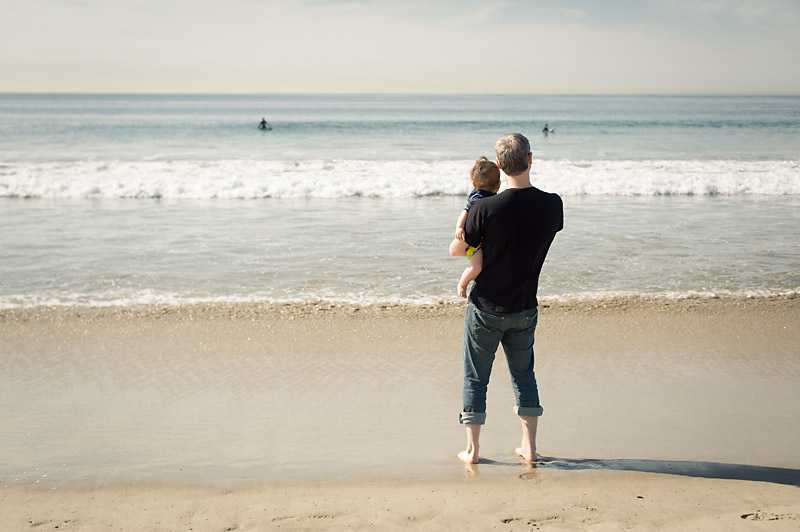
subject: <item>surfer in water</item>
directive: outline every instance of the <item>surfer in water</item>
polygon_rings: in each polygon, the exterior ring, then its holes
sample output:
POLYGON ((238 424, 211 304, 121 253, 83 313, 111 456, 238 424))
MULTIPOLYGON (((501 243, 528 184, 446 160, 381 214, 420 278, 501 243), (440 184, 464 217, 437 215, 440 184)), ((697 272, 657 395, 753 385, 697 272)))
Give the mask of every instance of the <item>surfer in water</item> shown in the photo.
POLYGON ((272 128, 270 124, 262 117, 262 119, 259 125, 259 129, 262 130, 271 130, 272 128))
POLYGON ((551 129, 548 124, 545 124, 545 125, 542 131, 546 136, 547 134, 555 131, 555 128, 551 129))

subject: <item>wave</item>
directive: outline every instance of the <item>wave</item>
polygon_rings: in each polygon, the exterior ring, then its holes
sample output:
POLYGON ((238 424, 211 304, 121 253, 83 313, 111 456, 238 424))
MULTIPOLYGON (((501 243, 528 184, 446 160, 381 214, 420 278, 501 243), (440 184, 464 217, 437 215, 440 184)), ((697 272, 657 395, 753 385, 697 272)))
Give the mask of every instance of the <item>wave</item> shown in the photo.
MULTIPOLYGON (((393 198, 467 194, 470 188, 468 176, 472 161, 466 160, 433 162, 409 160, 372 161, 366 160, 270 161, 237 159, 208 161, 95 161, 0 164, 0 197, 13 198, 165 198, 188 199, 328 198, 363 197, 393 198)), ((745 160, 595 160, 580 161, 558 160, 535 160, 532 180, 539 188, 565 195, 618 195, 622 196, 685 195, 800 195, 800 162, 784 160, 749 161, 745 160)))

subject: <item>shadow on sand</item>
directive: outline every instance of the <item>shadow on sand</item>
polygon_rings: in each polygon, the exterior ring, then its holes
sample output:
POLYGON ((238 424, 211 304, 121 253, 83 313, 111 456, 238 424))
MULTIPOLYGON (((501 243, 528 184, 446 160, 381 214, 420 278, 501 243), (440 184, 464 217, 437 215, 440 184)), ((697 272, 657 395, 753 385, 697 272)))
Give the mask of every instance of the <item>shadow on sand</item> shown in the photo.
MULTIPOLYGON (((546 457, 540 457, 539 461, 531 467, 535 469, 584 470, 606 470, 629 471, 664 474, 713 479, 726 479, 772 483, 800 487, 800 470, 795 469, 710 462, 624 459, 577 459, 546 457)), ((526 480, 533 479, 536 473, 532 470, 519 476, 526 480)), ((508 465, 504 462, 482 461, 488 465, 508 465)))

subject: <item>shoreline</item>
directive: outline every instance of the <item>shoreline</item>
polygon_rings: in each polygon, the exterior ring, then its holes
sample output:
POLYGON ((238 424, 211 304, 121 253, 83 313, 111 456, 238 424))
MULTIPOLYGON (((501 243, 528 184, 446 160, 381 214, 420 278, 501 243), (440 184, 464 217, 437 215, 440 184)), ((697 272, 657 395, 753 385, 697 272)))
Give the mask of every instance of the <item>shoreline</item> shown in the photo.
MULTIPOLYGON (((353 318, 377 318, 381 317, 422 318, 449 317, 463 314, 467 302, 442 300, 430 303, 395 303, 387 302, 363 304, 320 300, 309 300, 296 302, 232 302, 228 301, 175 304, 143 304, 96 306, 72 305, 41 305, 26 307, 0 309, 0 323, 5 322, 58 319, 67 316, 84 319, 97 319, 114 318, 119 319, 164 317, 226 319, 279 318, 296 319, 300 318, 342 316, 353 318)), ((678 296, 620 295, 594 298, 539 299, 539 311, 571 314, 587 314, 593 312, 638 312, 643 310, 687 312, 741 310, 752 307, 762 310, 800 307, 800 292, 761 296, 701 295, 678 296)))
POLYGON ((536 341, 536 370, 545 410, 538 437, 543 464, 531 470, 515 462, 511 452, 520 436, 504 359, 499 353, 490 387, 487 425, 482 434, 481 463, 469 469, 454 456, 463 446, 463 428, 456 423, 460 404, 460 349, 464 304, 359 306, 318 303, 277 305, 233 304, 107 308, 43 308, 0 311, 0 478, 0 521, 14 531, 40 527, 70 530, 270 530, 386 529, 527 531, 546 528, 579 530, 658 529, 751 530, 761 525, 780 531, 795 529, 800 519, 797 400, 800 368, 800 296, 762 298, 614 298, 566 303, 542 301, 536 341))

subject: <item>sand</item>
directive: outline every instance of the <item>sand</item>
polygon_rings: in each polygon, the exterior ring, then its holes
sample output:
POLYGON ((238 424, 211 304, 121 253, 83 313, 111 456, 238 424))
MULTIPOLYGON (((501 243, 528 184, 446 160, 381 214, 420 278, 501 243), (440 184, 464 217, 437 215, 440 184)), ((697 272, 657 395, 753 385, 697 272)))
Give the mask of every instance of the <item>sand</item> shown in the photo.
POLYGON ((800 524, 800 415, 800 327, 800 298, 793 295, 769 298, 671 299, 624 298, 542 303, 536 344, 537 372, 545 413, 538 432, 542 461, 532 470, 516 462, 511 452, 520 434, 505 366, 500 352, 489 391, 488 420, 482 436, 482 463, 470 470, 454 458, 465 438, 457 420, 460 403, 460 347, 463 306, 450 304, 359 306, 312 303, 277 305, 239 304, 127 308, 39 308, 0 311, 0 521, 3 530, 314 530, 318 529, 521 530, 553 529, 576 530, 796 530, 800 524))
POLYGON ((533 480, 486 480, 478 478, 456 482, 399 482, 369 481, 329 484, 270 485, 225 489, 180 485, 141 485, 42 491, 31 487, 0 491, 0 518, 6 530, 155 530, 159 531, 356 530, 489 530, 512 531, 549 530, 745 530, 796 531, 800 522, 798 487, 728 480, 690 479, 675 476, 639 473, 593 472, 537 475, 533 480))

